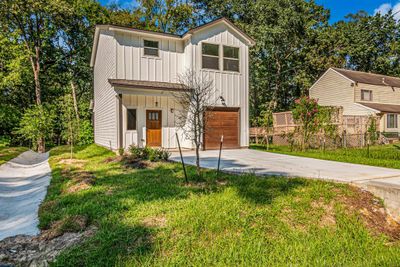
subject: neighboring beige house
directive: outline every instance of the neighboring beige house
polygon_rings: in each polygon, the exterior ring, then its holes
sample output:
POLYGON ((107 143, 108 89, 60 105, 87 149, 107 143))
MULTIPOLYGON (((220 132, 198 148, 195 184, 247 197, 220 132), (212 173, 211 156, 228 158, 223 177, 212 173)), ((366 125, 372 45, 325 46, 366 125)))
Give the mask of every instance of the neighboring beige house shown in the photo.
POLYGON ((343 107, 343 116, 368 116, 375 115, 380 117, 379 132, 400 133, 399 115, 400 113, 400 78, 370 73, 334 68, 330 68, 319 78, 309 90, 309 94, 311 98, 318 99, 318 103, 323 106, 334 106, 343 107))
POLYGON ((96 25, 91 61, 91 65, 94 69, 94 121, 95 143, 113 149, 126 148, 133 144, 141 147, 150 146, 169 148, 177 148, 175 133, 178 133, 183 147, 193 148, 192 140, 185 140, 183 133, 176 126, 176 111, 181 109, 174 100, 173 93, 182 89, 177 77, 189 69, 213 81, 214 85, 213 95, 218 107, 210 111, 216 113, 205 127, 214 131, 212 136, 204 137, 204 149, 216 148, 220 135, 224 134, 225 146, 230 148, 247 147, 249 143, 249 112, 248 101, 249 79, 249 47, 254 45, 254 41, 227 19, 221 18, 191 30, 182 35, 162 33, 110 25, 96 25))

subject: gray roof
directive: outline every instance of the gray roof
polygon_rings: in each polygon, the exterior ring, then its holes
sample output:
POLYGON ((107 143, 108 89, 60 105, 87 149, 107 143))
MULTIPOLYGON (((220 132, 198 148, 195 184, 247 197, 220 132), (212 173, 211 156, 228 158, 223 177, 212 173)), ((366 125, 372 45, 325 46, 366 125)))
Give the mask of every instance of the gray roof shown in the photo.
POLYGON ((400 105, 390 104, 373 103, 359 102, 357 103, 376 110, 377 110, 383 113, 400 113, 400 105))
POLYGON ((332 68, 332 69, 353 81, 356 82, 367 84, 383 86, 400 87, 400 78, 396 77, 378 74, 362 72, 337 68, 332 68))
POLYGON ((161 82, 153 81, 137 80, 115 79, 108 79, 109 83, 114 86, 128 87, 132 88, 145 89, 159 90, 172 91, 184 91, 188 90, 184 87, 184 85, 179 83, 161 82))

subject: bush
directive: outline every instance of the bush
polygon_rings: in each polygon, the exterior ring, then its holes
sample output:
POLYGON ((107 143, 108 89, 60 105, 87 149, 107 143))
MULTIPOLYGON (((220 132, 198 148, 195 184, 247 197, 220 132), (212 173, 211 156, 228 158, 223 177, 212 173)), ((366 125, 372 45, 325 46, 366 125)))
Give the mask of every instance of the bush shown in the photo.
POLYGON ((165 160, 168 160, 170 154, 167 150, 159 148, 155 149, 148 147, 141 148, 134 145, 131 145, 129 148, 130 157, 134 159, 147 160, 153 161, 153 162, 165 160))

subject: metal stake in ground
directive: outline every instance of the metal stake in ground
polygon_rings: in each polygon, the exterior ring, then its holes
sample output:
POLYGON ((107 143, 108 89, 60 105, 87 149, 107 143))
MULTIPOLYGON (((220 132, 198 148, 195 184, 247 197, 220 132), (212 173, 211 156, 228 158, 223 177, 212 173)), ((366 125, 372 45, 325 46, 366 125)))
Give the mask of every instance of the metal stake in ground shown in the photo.
POLYGON ((180 156, 184 172, 185 178, 186 183, 188 183, 188 179, 185 166, 183 158, 180 144, 178 135, 176 132, 176 137, 177 141, 180 154, 180 156))
POLYGON ((218 179, 220 168, 220 164, 221 154, 223 142, 223 134, 221 137, 220 144, 219 155, 218 162, 217 173, 217 177, 218 179))

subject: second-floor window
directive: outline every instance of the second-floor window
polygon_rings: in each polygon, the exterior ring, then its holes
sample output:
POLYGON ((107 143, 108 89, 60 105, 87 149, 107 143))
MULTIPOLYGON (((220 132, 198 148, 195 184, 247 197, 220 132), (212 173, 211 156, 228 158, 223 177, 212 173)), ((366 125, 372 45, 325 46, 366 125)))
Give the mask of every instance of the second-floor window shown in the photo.
POLYGON ((226 71, 232 71, 239 72, 239 48, 235 47, 225 46, 223 46, 223 69, 226 71))
POLYGON ((212 69, 219 70, 219 46, 215 44, 202 43, 202 68, 212 69))
POLYGON ((361 100, 364 101, 372 101, 373 97, 372 99, 372 91, 370 90, 361 90, 361 100))
POLYGON ((387 126, 388 130, 390 128, 398 128, 398 118, 397 114, 387 114, 387 126))
POLYGON ((153 56, 157 57, 159 56, 159 52, 158 41, 144 40, 144 55, 149 56, 153 56))

